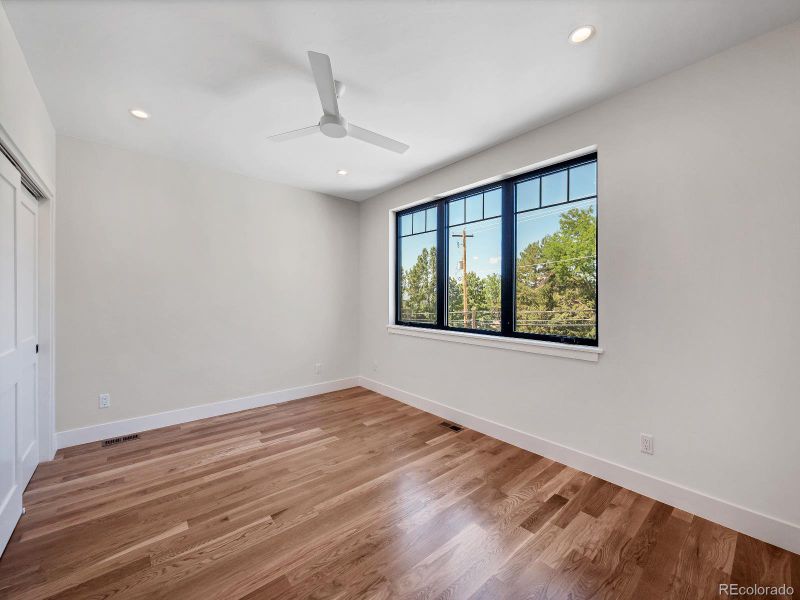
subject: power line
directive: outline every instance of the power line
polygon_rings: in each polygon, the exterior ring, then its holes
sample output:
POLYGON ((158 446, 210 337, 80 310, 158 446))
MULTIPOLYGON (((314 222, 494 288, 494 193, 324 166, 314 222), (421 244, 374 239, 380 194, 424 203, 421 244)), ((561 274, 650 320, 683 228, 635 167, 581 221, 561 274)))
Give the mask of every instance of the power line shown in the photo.
POLYGON ((596 259, 596 255, 585 255, 567 259, 538 262, 532 263, 532 266, 538 267, 547 265, 558 264, 566 262, 571 262, 585 259, 587 258, 596 259))

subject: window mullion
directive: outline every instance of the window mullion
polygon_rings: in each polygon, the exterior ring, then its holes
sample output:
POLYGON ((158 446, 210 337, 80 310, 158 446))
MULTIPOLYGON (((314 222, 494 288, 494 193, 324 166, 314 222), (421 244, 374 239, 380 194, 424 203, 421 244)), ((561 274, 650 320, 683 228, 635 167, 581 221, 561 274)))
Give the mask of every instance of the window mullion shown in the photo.
POLYGON ((437 327, 442 328, 446 325, 447 296, 447 258, 446 254, 447 230, 447 225, 445 221, 446 213, 445 200, 437 202, 437 258, 436 262, 437 270, 436 276, 437 290, 437 327))
POLYGON ((508 180, 502 184, 502 198, 501 221, 502 227, 501 246, 501 333, 507 335, 513 333, 514 297, 514 188, 512 181, 508 180))
POLYGON ((395 324, 402 321, 401 307, 402 287, 401 269, 402 259, 402 241, 400 223, 400 216, 396 215, 396 225, 395 254, 396 252, 395 261, 395 324))

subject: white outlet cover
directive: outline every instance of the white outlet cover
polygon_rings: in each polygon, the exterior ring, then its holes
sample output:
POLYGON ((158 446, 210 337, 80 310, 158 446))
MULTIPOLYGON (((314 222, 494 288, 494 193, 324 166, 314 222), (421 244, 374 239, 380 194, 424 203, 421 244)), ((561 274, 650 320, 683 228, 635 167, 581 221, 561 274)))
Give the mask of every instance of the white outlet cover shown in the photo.
POLYGON ((105 408, 109 407, 111 403, 110 394, 105 393, 98 396, 98 404, 99 408, 105 408))
POLYGON ((640 448, 642 453, 653 455, 654 453, 654 440, 652 435, 642 433, 640 439, 640 448))

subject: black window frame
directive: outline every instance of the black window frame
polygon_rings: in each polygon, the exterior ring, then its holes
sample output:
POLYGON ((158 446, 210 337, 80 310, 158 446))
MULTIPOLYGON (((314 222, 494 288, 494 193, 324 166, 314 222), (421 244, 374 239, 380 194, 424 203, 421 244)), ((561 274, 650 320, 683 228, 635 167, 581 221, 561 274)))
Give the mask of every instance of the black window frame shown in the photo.
MULTIPOLYGON (((599 181, 599 165, 597 153, 593 152, 582 156, 512 176, 487 184, 463 190, 453 194, 395 212, 395 324, 401 326, 493 336, 504 338, 519 338, 566 344, 598 347, 600 334, 599 319, 599 262, 596 258, 595 270, 597 277, 595 287, 595 338, 588 338, 519 332, 515 331, 516 215, 515 184, 541 177, 593 162, 597 165, 599 181), (450 227, 447 207, 449 202, 493 190, 501 188, 501 298, 501 331, 496 331, 448 326, 446 312, 448 273, 448 232, 450 227), (436 274, 437 308, 436 323, 423 323, 400 320, 401 298, 402 233, 400 225, 402 216, 437 207, 436 248, 436 274)), ((595 199, 597 225, 595 229, 595 243, 596 257, 599 253, 598 239, 599 221, 599 196, 597 188, 595 194, 571 200, 569 194, 569 175, 567 175, 566 201, 523 211, 526 212, 574 204, 589 199, 595 199)))

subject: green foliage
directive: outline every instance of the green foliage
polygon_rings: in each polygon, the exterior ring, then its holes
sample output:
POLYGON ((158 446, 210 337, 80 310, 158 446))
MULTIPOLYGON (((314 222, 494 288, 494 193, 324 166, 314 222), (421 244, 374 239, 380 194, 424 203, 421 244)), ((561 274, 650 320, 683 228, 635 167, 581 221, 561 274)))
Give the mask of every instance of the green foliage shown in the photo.
POLYGON ((517 261, 516 296, 517 330, 526 332, 589 338, 596 338, 595 314, 596 305, 596 217, 593 207, 585 209, 571 209, 561 215, 558 231, 528 245, 519 255, 517 261))
POLYGON ((401 320, 412 322, 423 322, 434 323, 436 319, 436 251, 434 246, 429 248, 423 248, 414 266, 406 272, 401 269, 401 320))

